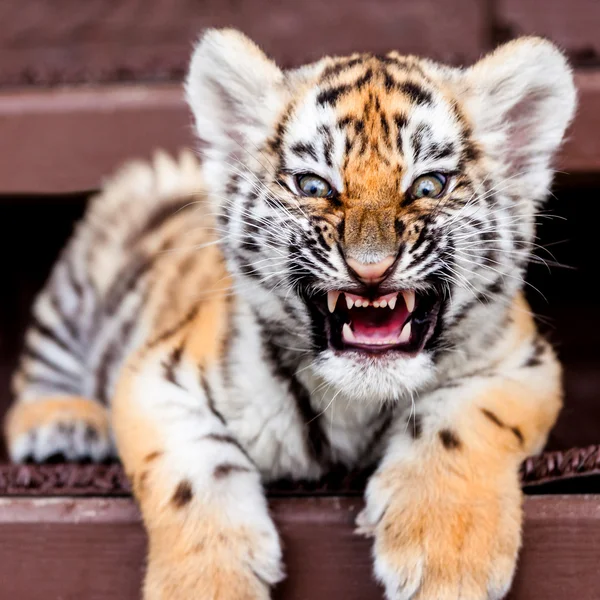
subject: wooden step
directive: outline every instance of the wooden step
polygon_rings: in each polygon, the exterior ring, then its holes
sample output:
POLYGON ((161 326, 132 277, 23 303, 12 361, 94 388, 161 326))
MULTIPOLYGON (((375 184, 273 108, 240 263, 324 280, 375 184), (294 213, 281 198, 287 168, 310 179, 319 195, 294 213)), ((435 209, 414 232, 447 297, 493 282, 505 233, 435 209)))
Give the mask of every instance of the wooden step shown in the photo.
MULTIPOLYGON (((0 502, 0 600, 84 599, 89 600, 137 600, 144 567, 145 536, 136 506, 130 498, 2 498, 0 502)), ((382 592, 371 576, 370 542, 353 534, 354 520, 362 505, 359 497, 273 497, 270 506, 282 536, 288 577, 275 593, 276 600, 374 600, 383 598, 382 592)), ((597 600, 600 585, 600 496, 539 496, 526 498, 524 546, 510 600, 597 600)))

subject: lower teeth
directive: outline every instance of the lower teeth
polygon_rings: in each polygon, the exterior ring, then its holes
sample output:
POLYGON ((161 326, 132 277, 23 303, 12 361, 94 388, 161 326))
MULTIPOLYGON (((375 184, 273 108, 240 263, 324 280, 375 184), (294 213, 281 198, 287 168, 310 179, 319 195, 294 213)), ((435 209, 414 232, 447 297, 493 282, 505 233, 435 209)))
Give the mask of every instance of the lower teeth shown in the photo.
MULTIPOLYGON (((405 324, 398 338, 390 340, 373 340, 358 342, 367 345, 395 345, 409 342, 412 334, 412 326, 410 321, 405 324)), ((348 323, 344 323, 342 330, 342 337, 345 342, 356 342, 358 341, 352 329, 348 323)))

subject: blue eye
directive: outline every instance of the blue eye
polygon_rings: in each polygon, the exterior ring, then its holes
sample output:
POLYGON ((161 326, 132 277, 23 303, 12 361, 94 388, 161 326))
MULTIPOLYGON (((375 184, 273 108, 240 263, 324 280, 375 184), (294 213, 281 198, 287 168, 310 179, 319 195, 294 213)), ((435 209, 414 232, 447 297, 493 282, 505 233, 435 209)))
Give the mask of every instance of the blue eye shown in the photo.
POLYGON ((305 196, 319 198, 327 197, 332 194, 332 189, 329 183, 319 176, 311 174, 298 175, 296 179, 298 188, 305 196))
POLYGON ((445 188, 447 179, 446 176, 440 173, 430 173, 417 178, 412 184, 409 190, 409 194, 415 199, 424 198, 438 198, 443 192, 445 188))

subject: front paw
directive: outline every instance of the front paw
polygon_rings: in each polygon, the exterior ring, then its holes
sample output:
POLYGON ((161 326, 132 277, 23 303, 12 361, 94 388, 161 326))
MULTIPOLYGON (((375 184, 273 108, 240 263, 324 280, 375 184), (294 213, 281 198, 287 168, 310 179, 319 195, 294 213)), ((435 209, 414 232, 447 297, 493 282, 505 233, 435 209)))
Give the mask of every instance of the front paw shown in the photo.
POLYGON ((401 485, 384 476, 375 476, 369 486, 367 493, 367 507, 358 517, 359 532, 375 537, 374 555, 376 576, 384 586, 388 600, 500 600, 507 593, 513 578, 521 536, 521 493, 516 480, 508 482, 505 488, 492 484, 487 485, 461 478, 441 477, 433 486, 423 473, 419 477, 405 479, 401 485))
POLYGON ((11 459, 15 462, 27 462, 31 460, 37 462, 89 461, 99 462, 115 456, 107 409, 98 402, 83 398, 66 396, 42 399, 31 402, 19 402, 12 406, 7 416, 5 425, 7 444, 11 459))
POLYGON ((190 530, 181 532, 177 539, 167 540, 150 532, 150 555, 144 587, 144 600, 269 600, 271 588, 283 578, 279 538, 272 523, 265 523, 265 527, 245 528, 219 527, 218 519, 212 522, 203 519, 195 524, 190 523, 190 530))

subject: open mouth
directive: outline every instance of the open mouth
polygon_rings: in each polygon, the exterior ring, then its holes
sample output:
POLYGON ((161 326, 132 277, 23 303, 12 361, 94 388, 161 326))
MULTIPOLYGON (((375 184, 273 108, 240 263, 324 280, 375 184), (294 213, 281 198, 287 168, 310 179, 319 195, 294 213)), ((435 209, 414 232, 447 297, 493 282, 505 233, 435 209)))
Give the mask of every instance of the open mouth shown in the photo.
POLYGON ((326 312, 326 326, 330 345, 337 350, 357 350, 369 353, 379 353, 393 351, 414 354, 422 350, 433 331, 439 307, 439 299, 435 296, 416 293, 414 290, 403 290, 376 296, 365 296, 343 291, 329 291, 326 297, 321 300, 321 312, 326 312))

